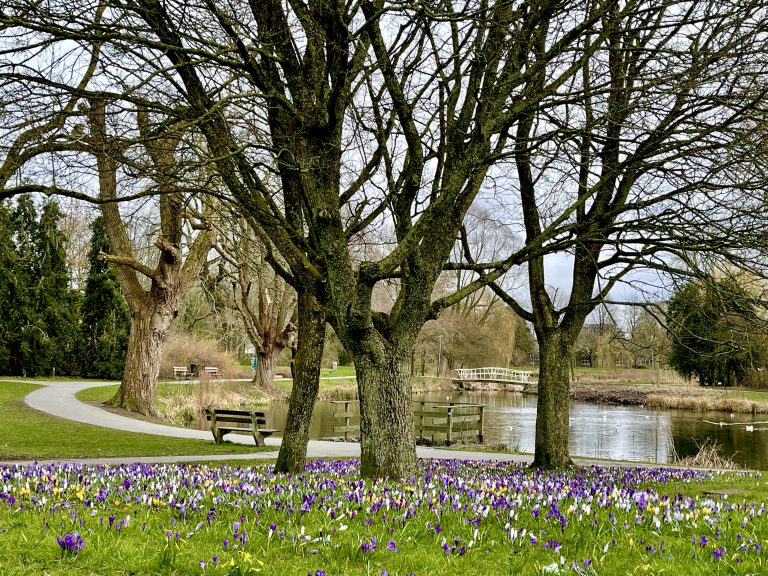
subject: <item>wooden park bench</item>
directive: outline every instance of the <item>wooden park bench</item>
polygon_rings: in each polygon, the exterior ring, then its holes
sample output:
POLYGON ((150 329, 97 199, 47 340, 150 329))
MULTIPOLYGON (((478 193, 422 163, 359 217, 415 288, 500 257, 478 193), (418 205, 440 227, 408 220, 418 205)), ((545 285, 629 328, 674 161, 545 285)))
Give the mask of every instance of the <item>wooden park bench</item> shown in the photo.
POLYGON ((174 366, 173 369, 174 374, 174 378, 184 378, 189 376, 190 375, 188 369, 184 366, 174 366))
POLYGON ((214 377, 218 377, 219 373, 219 368, 217 367, 209 366, 205 366, 204 368, 204 372, 208 374, 209 376, 214 377))
POLYGON ((257 446, 265 446, 265 439, 279 430, 266 428, 266 414, 261 411, 244 410, 213 408, 206 408, 206 417, 210 424, 216 445, 221 444, 225 435, 231 432, 251 432, 257 446))

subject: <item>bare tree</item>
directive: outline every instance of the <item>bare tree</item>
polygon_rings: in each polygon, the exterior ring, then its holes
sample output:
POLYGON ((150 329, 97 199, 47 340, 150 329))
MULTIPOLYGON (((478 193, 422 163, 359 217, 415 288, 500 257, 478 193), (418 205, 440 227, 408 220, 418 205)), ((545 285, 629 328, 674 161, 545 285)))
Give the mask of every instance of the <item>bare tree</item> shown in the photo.
MULTIPOLYGON (((195 34, 176 18, 174 10, 141 1, 134 7, 162 44, 216 160, 219 171, 244 212, 268 234, 290 266, 299 290, 318 295, 338 336, 354 357, 360 396, 362 473, 368 476, 412 474, 416 465, 411 400, 410 361, 417 334, 425 321, 453 301, 431 302, 432 289, 456 239, 464 214, 482 186, 489 167, 505 148, 508 131, 527 110, 527 99, 554 92, 564 79, 558 73, 543 83, 526 58, 539 26, 548 21, 549 6, 527 12, 508 2, 478 6, 461 13, 440 7, 438 26, 415 10, 370 1, 349 7, 324 3, 270 2, 253 9, 247 17, 208 4, 216 41, 232 47, 240 81, 251 86, 266 114, 265 125, 282 185, 282 201, 279 206, 238 140, 232 118, 216 112, 225 104, 201 67, 198 49, 193 53, 182 39, 195 34), (383 218, 393 222, 396 243, 384 258, 355 266, 349 250, 350 240, 383 218), (370 299, 376 284, 396 275, 400 281, 397 300, 389 313, 373 312, 370 299), (349 134, 344 130, 347 116, 357 121, 349 134), (510 110, 506 105, 511 99, 518 103, 510 110), (348 177, 350 165, 360 166, 348 177), (295 29, 300 41, 288 34, 295 29)), ((586 27, 561 14, 563 44, 586 27)), ((555 71, 561 51, 556 50, 542 56, 555 71)), ((195 38, 195 45, 209 50, 215 37, 195 38)), ((209 65, 233 67, 210 53, 209 65)))
MULTIPOLYGON (((503 200, 523 216, 515 221, 525 228, 527 246, 537 251, 528 261, 529 306, 498 289, 498 294, 535 327, 541 358, 534 465, 556 467, 568 465, 568 363, 572 348, 588 314, 604 301, 614 299, 615 287, 624 282, 633 290, 662 276, 695 272, 692 254, 707 254, 709 260, 764 275, 765 242, 754 230, 765 230, 764 173, 756 168, 754 149, 747 145, 764 120, 767 21, 765 1, 726 3, 713 0, 690 2, 616 2, 600 8, 599 27, 579 40, 579 47, 592 55, 556 94, 543 97, 527 111, 515 129, 506 175, 511 193, 503 200), (557 280, 567 293, 567 303, 558 306, 547 289, 557 280), (545 255, 559 253, 560 270, 546 272, 545 255)), ((532 61, 546 57, 553 40, 544 32, 533 40, 532 61)), ((540 66, 542 84, 549 74, 540 66)))
POLYGON ((111 404, 145 414, 155 415, 154 402, 160 355, 171 323, 176 316, 179 297, 195 279, 215 239, 214 231, 204 220, 189 219, 189 196, 208 187, 205 174, 189 187, 191 172, 187 155, 194 152, 194 145, 179 146, 190 130, 184 120, 161 112, 177 112, 159 99, 158 91, 151 95, 132 88, 133 98, 119 99, 103 90, 103 83, 112 79, 115 85, 127 89, 130 79, 120 76, 125 69, 118 66, 125 53, 113 46, 105 52, 101 36, 107 5, 99 2, 80 14, 56 3, 45 9, 18 5, 5 5, 0 15, 5 50, 0 73, 7 122, 1 137, 0 196, 9 196, 24 192, 60 194, 98 204, 104 219, 113 252, 102 257, 117 265, 122 290, 131 311, 131 331, 123 381, 111 404), (138 255, 130 239, 126 211, 145 212, 156 208, 158 228, 153 254, 138 255), (184 222, 198 228, 194 242, 183 244, 184 222), (121 212, 119 202, 145 199, 121 212), (24 23, 30 7, 35 18, 24 23), (63 18, 57 21, 56 10, 63 10, 63 18))
POLYGON ((109 404, 146 415, 155 415, 155 392, 162 352, 171 324, 178 314, 178 299, 197 279, 216 237, 214 226, 202 220, 197 225, 201 230, 190 246, 182 246, 184 220, 187 213, 185 191, 176 183, 181 176, 177 152, 183 133, 181 127, 153 125, 145 111, 138 111, 138 126, 150 165, 140 173, 153 180, 159 194, 159 233, 154 242, 158 252, 155 266, 151 267, 136 258, 117 202, 118 196, 120 158, 125 157, 122 141, 108 132, 106 105, 103 99, 91 98, 86 112, 90 131, 85 137, 97 162, 100 199, 104 201, 100 206, 113 253, 100 255, 102 259, 116 264, 122 292, 126 299, 131 316, 131 325, 125 369, 121 385, 109 404), (148 288, 141 283, 143 279, 148 280, 148 288))
MULTIPOLYGON (((91 45, 98 40, 117 53, 131 55, 117 64, 126 78, 138 79, 139 91, 116 78, 112 96, 133 104, 150 89, 164 93, 162 101, 152 100, 155 111, 195 125, 204 139, 219 178, 255 232, 266 236, 270 264, 298 291, 300 349, 322 333, 324 314, 355 361, 361 404, 362 474, 406 476, 416 471, 409 368, 417 335, 425 321, 520 263, 528 262, 529 308, 497 287, 517 313, 534 324, 542 356, 535 464, 547 467, 568 464, 568 354, 588 313, 637 267, 673 268, 671 253, 682 259, 686 250, 706 250, 749 267, 756 238, 741 233, 762 223, 756 205, 761 178, 744 150, 725 146, 743 141, 761 113, 765 5, 756 0, 736 5, 715 1, 668 2, 480 1, 458 5, 425 1, 404 4, 381 0, 342 4, 323 1, 273 0, 245 5, 176 1, 110 0, 109 21, 95 26, 92 5, 45 8, 26 0, 12 0, 0 20, 91 45), (467 211, 481 192, 497 202, 525 235, 523 244, 505 259, 479 262, 460 232, 467 211), (447 269, 467 268, 479 275, 458 292, 433 301, 433 291, 458 237, 468 262, 447 265, 447 269), (549 294, 544 256, 569 250, 573 263, 567 303, 561 308, 549 294), (356 262, 358 239, 382 226, 392 226, 395 240, 379 258, 356 262), (391 310, 375 311, 371 304, 375 286, 394 279, 397 295, 391 310)), ((302 462, 302 443, 317 384, 309 378, 295 385, 297 421, 288 426, 278 467, 302 462)), ((315 348, 306 347, 308 366, 320 357, 315 348)))
MULTIPOLYGON (((597 0, 594 12, 584 13, 579 2, 470 2, 463 6, 426 1, 407 4, 368 0, 351 4, 270 0, 245 6, 209 2, 157 4, 148 0, 110 1, 109 20, 98 26, 91 25, 93 5, 40 8, 26 0, 13 0, 7 20, 65 39, 100 39, 116 53, 131 55, 115 63, 125 78, 138 79, 139 90, 114 77, 115 91, 132 103, 152 88, 165 96, 154 108, 194 123, 204 138, 217 172, 248 222, 280 253, 285 267, 275 257, 270 262, 297 291, 299 303, 299 350, 322 331, 321 310, 355 360, 361 404, 362 473, 367 476, 407 476, 416 470, 410 381, 412 349, 424 321, 537 252, 547 234, 528 240, 531 249, 519 251, 501 266, 479 267, 485 275, 455 294, 432 302, 433 289, 452 250, 467 210, 485 184, 491 167, 506 157, 518 124, 527 122, 538 101, 555 95, 591 55, 591 50, 572 50, 577 40, 589 31, 598 43, 607 33, 597 16, 610 2, 597 0), (379 259, 356 263, 357 239, 384 224, 393 227, 394 241, 379 259), (372 310, 375 286, 395 278, 397 293, 393 307, 385 312, 372 310), (302 310, 311 312, 314 321, 302 323, 302 310), (302 324, 316 331, 302 339, 302 324), (275 172, 281 188, 270 186, 275 172)), ((295 384, 304 416, 310 413, 316 382, 308 382, 305 393, 295 384)), ((282 447, 298 456, 301 442, 294 442, 290 424, 282 447)))
POLYGON ((295 291, 274 270, 266 260, 266 249, 243 219, 234 214, 230 214, 225 219, 227 225, 221 231, 215 248, 222 260, 219 264, 219 270, 231 287, 232 295, 231 301, 238 312, 249 340, 254 348, 257 362, 254 384, 273 394, 279 393, 273 382, 277 357, 283 349, 296 347, 297 327, 295 323, 296 303, 295 291))

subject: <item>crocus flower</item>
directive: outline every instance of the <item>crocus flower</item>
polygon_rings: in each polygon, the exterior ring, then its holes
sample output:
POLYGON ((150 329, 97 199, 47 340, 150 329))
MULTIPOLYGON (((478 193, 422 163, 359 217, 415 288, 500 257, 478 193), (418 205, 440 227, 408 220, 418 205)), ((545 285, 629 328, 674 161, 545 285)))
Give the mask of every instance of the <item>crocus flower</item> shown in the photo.
POLYGON ((73 533, 67 533, 64 537, 60 536, 57 536, 57 542, 59 546, 64 554, 77 555, 86 544, 78 532, 73 533))

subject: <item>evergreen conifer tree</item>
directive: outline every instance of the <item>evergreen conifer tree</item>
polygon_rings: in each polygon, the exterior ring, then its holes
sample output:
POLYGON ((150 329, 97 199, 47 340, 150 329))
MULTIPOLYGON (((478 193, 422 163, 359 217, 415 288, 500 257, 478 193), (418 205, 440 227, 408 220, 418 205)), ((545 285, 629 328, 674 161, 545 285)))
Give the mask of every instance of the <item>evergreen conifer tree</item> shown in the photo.
POLYGON ((82 306, 80 331, 81 349, 80 358, 81 368, 83 376, 111 379, 120 379, 124 368, 130 325, 130 320, 127 306, 120 292, 116 272, 110 264, 98 258, 100 252, 109 253, 110 247, 103 218, 98 216, 92 225, 93 234, 88 257, 90 267, 82 306))
POLYGON ((38 232, 37 212, 32 197, 26 194, 18 197, 14 207, 10 214, 14 255, 13 260, 13 290, 8 307, 8 323, 9 375, 34 376, 41 373, 40 362, 45 354, 45 345, 46 331, 35 304, 34 288, 39 278, 38 267, 38 257, 36 247, 38 232))
POLYGON ((70 288, 65 246, 67 240, 65 234, 57 227, 62 215, 57 202, 49 201, 43 207, 36 235, 37 268, 34 289, 34 302, 45 333, 42 357, 36 359, 36 374, 70 374, 79 372, 75 358, 78 330, 79 294, 70 288))
POLYGON ((0 315, 0 374, 10 374, 11 342, 15 328, 11 321, 11 314, 16 296, 15 276, 17 255, 14 248, 13 229, 10 210, 5 202, 0 202, 0 307, 3 311, 0 315))
POLYGON ((743 384, 746 376, 760 353, 758 345, 760 325, 756 311, 756 299, 731 278, 706 282, 688 282, 679 288, 669 303, 670 333, 672 340, 670 364, 678 373, 687 378, 697 377, 701 385, 723 384, 728 385, 743 384))

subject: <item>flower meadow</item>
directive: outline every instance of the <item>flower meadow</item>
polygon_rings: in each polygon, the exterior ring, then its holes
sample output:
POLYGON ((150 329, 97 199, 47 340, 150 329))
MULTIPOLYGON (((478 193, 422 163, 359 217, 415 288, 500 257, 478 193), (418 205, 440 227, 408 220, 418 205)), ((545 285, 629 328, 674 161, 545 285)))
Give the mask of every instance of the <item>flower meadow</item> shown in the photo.
POLYGON ((768 574, 768 517, 764 503, 734 496, 709 496, 701 486, 760 486, 760 473, 728 473, 672 469, 576 468, 558 472, 530 470, 510 463, 420 460, 418 477, 396 480, 361 480, 357 460, 312 462, 302 474, 274 475, 266 465, 246 468, 170 465, 79 466, 66 464, 0 467, 0 575, 181 574, 236 576, 260 574, 414 576, 453 574, 662 574, 768 574))

